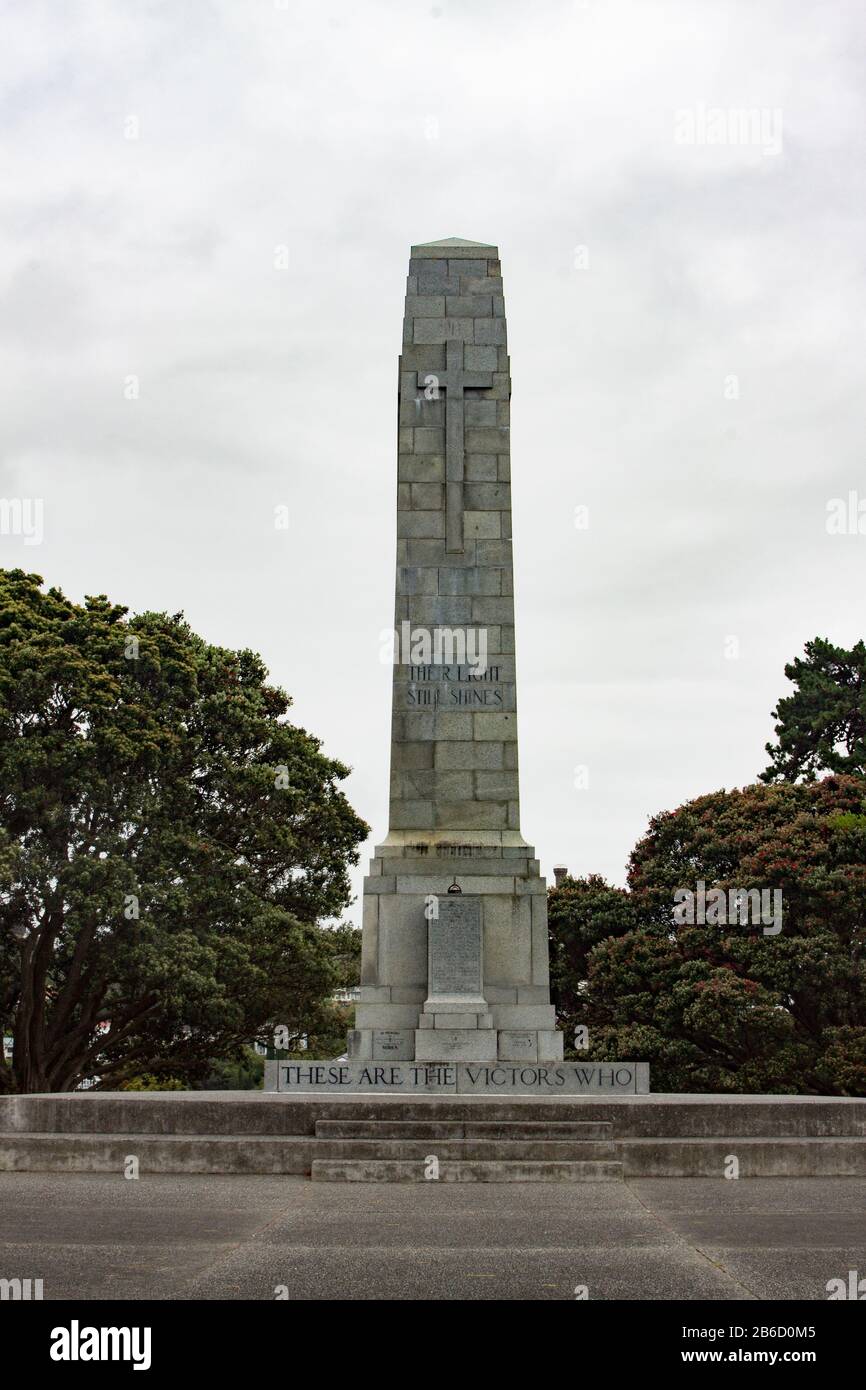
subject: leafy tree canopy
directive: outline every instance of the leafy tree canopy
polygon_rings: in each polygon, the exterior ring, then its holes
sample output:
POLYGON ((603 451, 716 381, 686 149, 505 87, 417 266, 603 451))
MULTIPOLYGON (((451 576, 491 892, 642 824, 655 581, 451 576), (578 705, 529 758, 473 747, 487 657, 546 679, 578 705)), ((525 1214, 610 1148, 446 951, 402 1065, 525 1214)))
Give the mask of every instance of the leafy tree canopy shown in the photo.
POLYGON ((597 879, 569 880, 549 893, 553 995, 569 1041, 577 1025, 588 1027, 591 1058, 650 1061, 655 1091, 866 1094, 866 780, 834 776, 812 783, 760 785, 709 794, 654 819, 630 858, 627 893, 597 879), (782 891, 782 931, 766 935, 761 924, 681 924, 674 916, 676 890, 695 890, 699 881, 725 889, 772 888, 782 891))
POLYGON ((772 762, 760 776, 763 782, 814 780, 820 771, 866 775, 866 644, 861 640, 849 651, 819 637, 805 644, 805 659, 797 658, 785 667, 785 675, 797 688, 794 694, 780 699, 773 714, 778 743, 765 745, 772 762))
POLYGON ((70 1090, 87 1077, 109 1086, 142 1074, 193 1079, 208 1074, 215 1058, 239 1059, 250 1040, 318 1007, 345 977, 345 954, 318 923, 338 914, 349 900, 348 870, 367 831, 339 788, 349 769, 323 754, 319 740, 288 721, 289 697, 271 684, 259 655, 214 647, 195 634, 180 615, 145 613, 134 617, 102 595, 77 605, 33 574, 0 571, 0 1025, 14 1034, 13 1064, 0 1066, 0 1090, 70 1090))

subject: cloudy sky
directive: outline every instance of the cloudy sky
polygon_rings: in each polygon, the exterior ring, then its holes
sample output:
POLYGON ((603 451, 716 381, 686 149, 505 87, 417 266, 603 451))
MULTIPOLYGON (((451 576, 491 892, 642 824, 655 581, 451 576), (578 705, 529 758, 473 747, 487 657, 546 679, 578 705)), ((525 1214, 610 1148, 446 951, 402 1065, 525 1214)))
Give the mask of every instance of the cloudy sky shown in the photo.
POLYGON ((44 499, 43 544, 0 534, 0 564, 32 568, 76 598, 103 591, 134 609, 181 609, 208 640, 258 649, 294 701, 294 717, 354 768, 347 792, 380 840, 386 832, 390 675, 379 656, 393 601, 396 370, 409 244, 454 235, 497 243, 502 253, 514 393, 512 443, 523 828, 549 876, 556 862, 622 882, 628 853, 653 814, 701 793, 756 780, 788 661, 817 633, 847 645, 866 635, 866 533, 828 534, 828 502, 866 492, 864 460, 864 117, 866 17, 859 2, 586 0, 357 0, 30 1, 2 4, 0 194, 0 497, 44 499), (288 508, 289 528, 274 527, 276 507, 288 508))

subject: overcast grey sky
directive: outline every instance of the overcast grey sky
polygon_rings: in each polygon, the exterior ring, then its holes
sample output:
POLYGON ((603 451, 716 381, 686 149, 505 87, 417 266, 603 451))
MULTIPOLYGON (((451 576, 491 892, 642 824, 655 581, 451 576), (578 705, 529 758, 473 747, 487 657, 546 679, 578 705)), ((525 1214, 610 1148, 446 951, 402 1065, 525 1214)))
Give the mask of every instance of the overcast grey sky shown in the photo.
POLYGON ((0 496, 44 498, 44 543, 0 535, 0 564, 34 569, 76 599, 100 591, 136 609, 180 610, 212 642, 257 648, 294 701, 294 717, 353 767, 347 793, 380 840, 386 833, 390 673, 380 662, 380 634, 393 616, 396 368, 410 243, 454 235, 497 243, 502 255, 513 382, 512 449, 523 831, 549 875, 555 862, 622 882, 627 856, 652 815, 704 792, 756 780, 788 661, 817 633, 847 645, 865 636, 866 534, 827 534, 827 502, 866 491, 864 460, 864 60, 866 15, 858 2, 643 0, 296 3, 292 0, 26 2, 1 6, 2 126, 0 157, 0 496), (288 507, 289 529, 274 529, 277 506, 288 507), (575 528, 576 507, 589 507, 588 529, 575 528))

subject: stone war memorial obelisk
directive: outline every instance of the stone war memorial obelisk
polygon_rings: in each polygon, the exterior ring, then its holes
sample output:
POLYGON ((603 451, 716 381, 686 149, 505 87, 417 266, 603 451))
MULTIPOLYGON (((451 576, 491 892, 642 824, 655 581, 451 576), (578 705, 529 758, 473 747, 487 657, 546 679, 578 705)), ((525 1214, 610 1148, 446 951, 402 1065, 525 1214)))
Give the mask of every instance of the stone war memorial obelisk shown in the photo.
POLYGON ((361 989, 346 1061, 267 1063, 266 1088, 284 1090, 396 1090, 534 1093, 648 1090, 647 1066, 633 1063, 563 1063, 563 1041, 550 1000, 546 885, 533 849, 520 834, 510 473, 510 377, 500 260, 496 246, 453 238, 411 247, 399 374, 396 577, 389 831, 375 851, 364 886, 361 989))

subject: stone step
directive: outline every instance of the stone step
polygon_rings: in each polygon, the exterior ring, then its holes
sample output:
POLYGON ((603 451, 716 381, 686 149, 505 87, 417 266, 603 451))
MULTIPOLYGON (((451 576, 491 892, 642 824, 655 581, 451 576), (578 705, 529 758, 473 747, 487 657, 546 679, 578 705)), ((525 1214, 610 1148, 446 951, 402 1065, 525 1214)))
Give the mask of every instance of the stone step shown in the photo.
POLYGON ((441 1160, 478 1161, 581 1161, 612 1160, 617 1157, 613 1142, 537 1140, 480 1140, 431 1138, 421 1139, 332 1139, 316 1138, 313 1157, 326 1159, 391 1160, 422 1160, 432 1154, 441 1160))
POLYGON ((308 1174, 316 1158, 336 1164, 382 1162, 421 1168, 431 1153, 449 1165, 505 1162, 507 1168, 552 1163, 555 1168, 577 1161, 588 1163, 613 1160, 614 1144, 589 1142, 513 1141, 330 1140, 268 1136, 215 1136, 116 1134, 22 1134, 0 1137, 0 1171, 122 1173, 130 1157, 137 1159, 140 1175, 176 1173, 224 1174, 308 1174))
POLYGON ((563 1122, 555 1120, 531 1122, 509 1121, 487 1121, 339 1120, 321 1119, 316 1122, 316 1137, 336 1139, 512 1139, 607 1140, 612 1138, 613 1125, 609 1122, 563 1122))
POLYGON ((312 1137, 223 1135, 79 1134, 18 1133, 13 1135, 0 1134, 0 1171, 122 1173, 130 1156, 138 1159, 140 1175, 176 1173, 265 1175, 270 1174, 309 1175, 315 1141, 312 1137))
POLYGON ((558 1183, 565 1182, 609 1182, 622 1180, 622 1164, 611 1161, 460 1161, 446 1160, 439 1163, 437 1180, 429 1178, 427 1164, 417 1161, 376 1159, 355 1160, 317 1159, 312 1164, 312 1180, 326 1182, 394 1183, 473 1182, 503 1183, 508 1182, 558 1183))
POLYGON ((561 1140, 590 1141, 605 1141, 613 1139, 613 1124, 609 1121, 590 1122, 546 1121, 472 1121, 465 1124, 465 1138, 508 1139, 522 1139, 545 1138, 561 1140))
POLYGON ((613 1149, 626 1178, 683 1177, 723 1179, 730 1170, 730 1156, 737 1157, 740 1177, 866 1177, 866 1138, 839 1137, 795 1138, 784 1137, 620 1138, 615 1142, 547 1139, 509 1140, 500 1138, 443 1140, 439 1137, 406 1139, 327 1139, 306 1135, 150 1133, 116 1131, 99 1133, 0 1132, 0 1171, 122 1173, 130 1155, 138 1159, 141 1174, 309 1174, 316 1160, 336 1164, 339 1170, 348 1165, 382 1162, 415 1170, 420 1158, 395 1157, 405 1149, 425 1159, 431 1150, 450 1166, 504 1163, 506 1174, 517 1168, 537 1168, 552 1160, 552 1169, 610 1161, 593 1155, 613 1149), (453 1150, 493 1153, 494 1157, 454 1159, 449 1152, 453 1150), (348 1145, 355 1158, 335 1157, 335 1144, 348 1145), (574 1160, 555 1157, 563 1147, 574 1160), (374 1157, 358 1157, 359 1144, 374 1157), (541 1158, 515 1158, 528 1150, 541 1158))
POLYGON ((134 1093, 86 1092, 63 1095, 0 1095, 0 1134, 19 1132, 73 1133, 119 1133, 313 1135, 317 1119, 439 1122, 578 1122, 610 1120, 612 1112, 586 1100, 563 1097, 511 1099, 401 1095, 357 1094, 341 1098, 312 1094, 298 1096, 251 1091, 239 1093, 199 1092, 134 1093))
POLYGON ((487 1096, 389 1095, 361 1094, 335 1099, 322 1095, 289 1096, 252 1092, 83 1093, 67 1095, 0 1095, 0 1136, 20 1133, 118 1135, 136 1134, 312 1137, 318 1120, 446 1123, 613 1123, 616 1140, 730 1143, 734 1140, 866 1139, 866 1098, 650 1095, 607 1098, 554 1096, 503 1099, 487 1096))
POLYGON ((814 1137, 750 1137, 662 1138, 629 1138, 618 1143, 617 1147, 628 1178, 663 1177, 724 1178, 731 1169, 730 1158, 736 1158, 739 1165, 738 1176, 743 1178, 782 1177, 866 1177, 866 1138, 814 1137))

